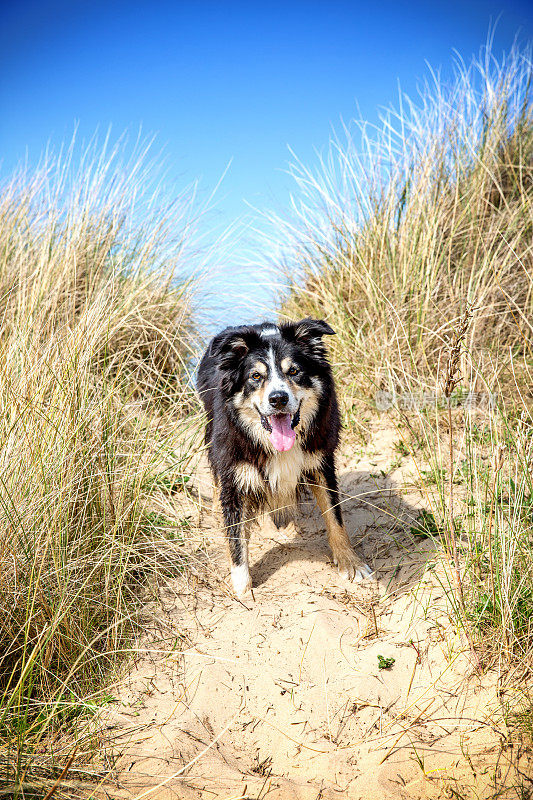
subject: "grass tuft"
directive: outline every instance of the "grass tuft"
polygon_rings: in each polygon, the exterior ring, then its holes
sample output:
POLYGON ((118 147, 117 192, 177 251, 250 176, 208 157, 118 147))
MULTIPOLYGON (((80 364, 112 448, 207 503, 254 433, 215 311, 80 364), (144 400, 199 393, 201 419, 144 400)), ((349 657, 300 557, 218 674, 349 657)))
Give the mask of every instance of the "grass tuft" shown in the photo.
POLYGON ((59 158, 48 157, 36 172, 19 171, 0 192, 0 563, 0 784, 12 787, 12 797, 45 795, 68 763, 76 738, 81 746, 78 761, 91 738, 86 724, 100 701, 92 695, 113 669, 118 655, 129 648, 136 629, 139 594, 148 577, 159 571, 181 569, 186 561, 186 541, 192 533, 178 514, 167 513, 163 497, 169 488, 185 493, 196 423, 191 407, 187 365, 195 334, 192 318, 192 283, 180 270, 189 248, 193 217, 191 198, 184 194, 174 205, 166 205, 148 178, 154 167, 142 142, 129 153, 126 144, 93 143, 80 154, 75 145, 59 158))
POLYGON ((347 405, 368 405, 377 391, 434 390, 444 345, 452 336, 467 307, 474 310, 464 345, 487 365, 488 353, 498 355, 497 371, 510 370, 510 353, 531 354, 533 303, 531 275, 533 271, 533 120, 531 106, 531 52, 515 49, 498 63, 488 50, 468 66, 457 63, 454 80, 446 84, 434 75, 424 84, 417 101, 402 95, 398 109, 391 109, 375 131, 363 123, 346 126, 333 140, 318 169, 310 169, 296 161, 291 170, 296 183, 293 219, 277 220, 276 237, 289 243, 284 256, 289 292, 282 312, 289 317, 308 315, 326 317, 338 334, 331 344, 338 375, 344 385, 347 405))
POLYGON ((289 242, 284 258, 288 289, 283 315, 325 317, 337 333, 330 346, 351 435, 366 436, 376 411, 388 413, 402 443, 398 461, 410 454, 416 472, 410 481, 425 495, 427 508, 412 528, 414 536, 431 536, 447 556, 450 604, 477 666, 524 667, 533 662, 533 374, 533 116, 531 100, 532 51, 516 47, 498 61, 487 48, 469 64, 457 62, 453 80, 446 83, 432 73, 416 100, 401 96, 399 108, 389 110, 376 130, 362 124, 344 127, 315 170, 296 161, 291 170, 297 186, 290 221, 276 220, 276 235, 289 242))

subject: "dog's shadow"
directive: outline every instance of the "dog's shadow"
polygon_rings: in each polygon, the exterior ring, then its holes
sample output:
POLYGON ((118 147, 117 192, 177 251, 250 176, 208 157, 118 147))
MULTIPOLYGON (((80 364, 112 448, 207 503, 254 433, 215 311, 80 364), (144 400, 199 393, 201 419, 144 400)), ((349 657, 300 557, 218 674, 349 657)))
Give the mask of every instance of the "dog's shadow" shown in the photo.
MULTIPOLYGON (((343 511, 345 526, 358 553, 372 568, 382 588, 391 593, 416 584, 421 576, 427 562, 435 554, 435 542, 424 533, 424 526, 421 522, 421 507, 409 504, 385 478, 361 472, 347 472, 339 476, 339 501, 343 511)), ((283 541, 283 526, 278 525, 280 537, 271 537, 278 542, 251 564, 251 575, 254 588, 262 586, 280 569, 292 561, 317 561, 333 565, 323 520, 310 491, 303 488, 299 504, 292 517, 298 535, 283 541)))

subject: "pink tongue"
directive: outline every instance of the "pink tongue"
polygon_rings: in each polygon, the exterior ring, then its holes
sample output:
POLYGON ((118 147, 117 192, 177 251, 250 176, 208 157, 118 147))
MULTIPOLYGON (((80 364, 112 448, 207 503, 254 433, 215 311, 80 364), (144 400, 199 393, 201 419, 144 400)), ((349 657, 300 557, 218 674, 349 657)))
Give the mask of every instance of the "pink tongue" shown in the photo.
POLYGON ((287 451, 293 446, 295 439, 295 432, 291 427, 291 416, 289 413, 280 415, 273 415, 269 417, 269 422, 272 428, 270 435, 272 443, 278 451, 287 451))

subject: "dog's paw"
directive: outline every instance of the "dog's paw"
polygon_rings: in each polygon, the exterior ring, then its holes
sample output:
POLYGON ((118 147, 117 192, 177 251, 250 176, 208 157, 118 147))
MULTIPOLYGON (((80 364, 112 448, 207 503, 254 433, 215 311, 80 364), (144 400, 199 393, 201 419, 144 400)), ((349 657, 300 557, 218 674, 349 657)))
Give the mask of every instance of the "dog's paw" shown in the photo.
POLYGON ((231 578, 234 591, 238 598, 241 599, 245 596, 246 592, 251 588, 251 579, 247 565, 240 565, 231 567, 231 578))
POLYGON ((376 579, 373 571, 369 565, 364 562, 360 562, 360 566, 356 569, 353 580, 356 582, 361 582, 368 579, 375 581, 376 579))
POLYGON ((335 564, 338 568, 340 576, 349 580, 354 580, 357 582, 361 582, 373 576, 373 572, 371 568, 359 558, 353 550, 346 549, 334 554, 333 559, 335 564))

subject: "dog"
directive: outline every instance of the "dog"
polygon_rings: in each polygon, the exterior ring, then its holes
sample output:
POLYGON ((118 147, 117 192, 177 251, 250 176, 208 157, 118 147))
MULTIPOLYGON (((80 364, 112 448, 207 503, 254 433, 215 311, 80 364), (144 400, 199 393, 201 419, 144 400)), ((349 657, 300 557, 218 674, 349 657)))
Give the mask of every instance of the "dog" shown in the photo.
POLYGON ((335 333, 325 320, 307 318, 297 322, 288 322, 277 325, 269 322, 226 328, 212 339, 199 365, 197 387, 205 408, 207 418, 205 438, 210 465, 218 488, 231 560, 231 577, 235 594, 241 599, 251 586, 248 558, 247 518, 265 508, 276 510, 295 504, 301 484, 310 486, 326 524, 328 539, 334 562, 344 577, 360 580, 371 576, 371 569, 356 555, 343 522, 335 466, 335 458, 341 424, 334 381, 322 338, 335 333))

